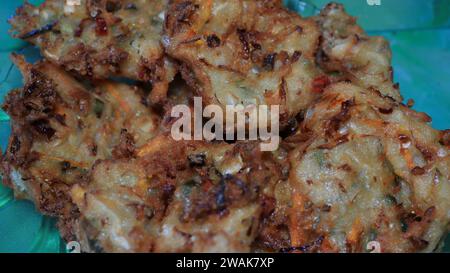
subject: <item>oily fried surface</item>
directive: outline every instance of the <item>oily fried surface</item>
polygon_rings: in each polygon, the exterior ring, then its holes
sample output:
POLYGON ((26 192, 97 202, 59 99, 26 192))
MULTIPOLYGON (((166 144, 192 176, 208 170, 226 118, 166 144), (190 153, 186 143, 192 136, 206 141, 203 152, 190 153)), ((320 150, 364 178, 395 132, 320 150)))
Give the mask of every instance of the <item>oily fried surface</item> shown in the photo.
POLYGON ((91 78, 107 78, 111 76, 116 76, 130 78, 136 80, 150 81, 153 85, 152 99, 157 102, 164 99, 167 88, 174 75, 174 68, 168 59, 164 57, 164 52, 160 41, 165 9, 168 0, 141 0, 137 1, 121 0, 86 0, 74 1, 46 0, 41 6, 37 7, 27 3, 18 9, 16 16, 10 20, 15 36, 28 41, 40 47, 43 56, 66 69, 91 78), (70 6, 69 2, 75 3, 70 6))
POLYGON ((280 165, 271 160, 271 154, 262 154, 254 143, 241 143, 234 145, 218 142, 213 143, 197 142, 174 142, 169 136, 161 135, 138 150, 138 158, 131 160, 110 160, 102 161, 93 168, 88 185, 75 187, 72 191, 72 198, 80 209, 81 213, 74 231, 86 251, 125 252, 247 252, 256 235, 259 219, 264 207, 260 200, 265 194, 265 189, 279 178, 281 170, 280 165))
POLYGON ((13 188, 16 196, 33 200, 39 210, 48 215, 56 216, 70 212, 72 208, 70 200, 67 194, 73 184, 81 182, 92 166, 98 159, 131 157, 135 154, 135 148, 145 143, 159 131, 160 118, 141 103, 143 94, 140 90, 127 85, 105 82, 88 88, 74 79, 61 69, 48 62, 43 61, 34 65, 27 64, 22 58, 16 56, 15 61, 22 71, 25 79, 25 85, 22 89, 11 92, 6 98, 4 108, 11 118, 12 124, 12 131, 6 154, 3 156, 1 164, 3 176, 3 182, 13 188))
POLYGON ((391 52, 389 44, 387 40, 380 36, 368 36, 364 31, 356 22, 356 18, 352 17, 345 12, 344 8, 341 4, 331 3, 324 8, 316 19, 321 29, 321 42, 320 49, 317 60, 320 66, 328 72, 334 72, 340 79, 347 79, 364 88, 372 88, 381 92, 382 95, 388 96, 398 101, 403 100, 398 89, 398 85, 393 83, 393 69, 391 65, 391 52))
POLYGON ((418 113, 370 89, 363 89, 355 85, 346 83, 339 83, 330 86, 325 90, 323 98, 308 110, 300 131, 286 141, 295 148, 289 155, 291 163, 290 182, 292 189, 292 209, 289 214, 289 223, 291 250, 303 251, 362 252, 367 251, 367 243, 371 241, 380 242, 382 252, 430 252, 439 248, 441 240, 447 233, 450 213, 450 163, 449 146, 444 140, 444 133, 433 129, 427 124, 430 120, 428 116, 422 113, 418 113))
POLYGON ((305 108, 311 101, 318 96, 328 81, 316 67, 314 63, 314 57, 319 41, 319 29, 314 21, 305 19, 281 7, 279 1, 207 0, 185 1, 177 0, 171 2, 167 13, 165 25, 166 36, 162 39, 169 55, 181 62, 181 71, 186 81, 203 97, 205 104, 217 103, 221 105, 254 104, 281 105, 282 124, 305 108))

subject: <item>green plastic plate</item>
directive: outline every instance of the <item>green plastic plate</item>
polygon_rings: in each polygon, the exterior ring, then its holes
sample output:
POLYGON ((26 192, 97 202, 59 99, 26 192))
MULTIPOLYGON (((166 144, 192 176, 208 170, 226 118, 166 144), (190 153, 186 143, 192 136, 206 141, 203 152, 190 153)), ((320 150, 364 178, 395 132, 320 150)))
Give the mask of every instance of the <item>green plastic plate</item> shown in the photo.
MULTIPOLYGON (((414 109, 428 113, 433 119, 433 126, 438 129, 445 129, 449 127, 450 115, 450 32, 450 0, 379 0, 380 5, 368 5, 375 0, 342 0, 349 12, 358 17, 362 26, 372 34, 385 36, 391 43, 393 54, 393 63, 395 78, 400 84, 403 96, 407 99, 412 98, 416 101, 414 109)), ((53 219, 40 215, 29 201, 15 200, 11 191, 0 184, 0 252, 66 252, 65 245, 60 238, 53 219)), ((27 56, 28 60, 32 61, 40 58, 37 50, 21 41, 11 38, 8 33, 9 26, 6 21, 23 2, 16 0, 3 0, 0 12, 0 103, 7 92, 22 85, 22 78, 19 72, 12 64, 9 58, 10 53, 19 51, 27 56)), ((290 8, 306 16, 316 13, 328 0, 311 0, 307 1, 286 0, 285 4, 290 8)), ((4 152, 10 131, 7 114, 0 111, 0 143, 4 152)), ((450 252, 450 242, 448 238, 444 251, 450 252)), ((29 0, 33 5, 42 1, 37 0, 29 0)))

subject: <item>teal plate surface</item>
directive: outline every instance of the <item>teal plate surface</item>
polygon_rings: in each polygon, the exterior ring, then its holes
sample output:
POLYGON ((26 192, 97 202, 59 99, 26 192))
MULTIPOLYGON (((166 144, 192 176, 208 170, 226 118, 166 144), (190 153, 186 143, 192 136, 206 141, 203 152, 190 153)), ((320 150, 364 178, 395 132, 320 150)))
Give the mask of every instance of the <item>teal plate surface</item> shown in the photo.
MULTIPOLYGON (((400 83, 402 93, 405 99, 413 98, 416 103, 414 108, 419 111, 427 112, 433 119, 433 127, 440 129, 450 128, 450 0, 378 0, 381 5, 368 5, 369 2, 377 2, 377 0, 342 0, 337 2, 344 3, 349 13, 357 16, 362 27, 373 35, 383 35, 390 41, 393 52, 393 63, 395 80, 400 83)), ((60 238, 55 224, 55 220, 41 215, 37 212, 32 204, 28 201, 14 200, 11 190, 0 185, 0 252, 66 252, 65 245, 60 238)), ((0 104, 7 92, 22 85, 22 78, 19 72, 12 64, 9 58, 10 53, 19 51, 31 61, 39 59, 39 54, 37 50, 21 41, 11 38, 8 33, 9 26, 6 21, 23 2, 22 0, 7 0, 2 2, 0 14, 0 104)), ((326 4, 328 0, 285 0, 285 4, 291 9, 307 16, 315 14, 319 8, 326 4)), ((3 152, 7 144, 10 128, 7 115, 0 110, 0 142, 3 152)), ((450 252, 450 236, 448 236, 444 252, 450 252)), ((34 4, 42 2, 41 0, 29 0, 34 4)))

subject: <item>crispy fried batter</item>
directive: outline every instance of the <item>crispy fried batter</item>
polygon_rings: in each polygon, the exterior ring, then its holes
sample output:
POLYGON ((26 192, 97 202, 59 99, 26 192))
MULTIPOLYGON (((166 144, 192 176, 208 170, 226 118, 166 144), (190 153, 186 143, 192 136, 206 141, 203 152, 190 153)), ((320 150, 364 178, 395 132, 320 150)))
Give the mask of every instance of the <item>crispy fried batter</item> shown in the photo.
POLYGON ((81 215, 77 222, 76 233, 85 251, 128 252, 179 252, 183 251, 198 252, 236 252, 249 251, 257 230, 259 218, 262 211, 260 199, 262 189, 276 182, 280 174, 280 167, 267 159, 258 149, 258 145, 250 143, 241 143, 234 145, 223 143, 177 142, 164 134, 148 143, 159 148, 149 151, 146 147, 139 158, 130 160, 106 160, 96 165, 92 171, 88 185, 75 187, 72 191, 72 197, 80 209, 81 215))
POLYGON ((167 0, 143 0, 139 1, 117 0, 82 0, 77 4, 69 5, 69 2, 57 0, 47 0, 41 6, 37 7, 27 3, 18 9, 16 16, 10 20, 15 36, 28 41, 40 47, 42 54, 49 60, 81 75, 97 79, 102 79, 114 76, 124 77, 136 80, 149 81, 153 84, 152 100, 155 102, 164 101, 169 82, 173 79, 175 73, 173 65, 164 55, 163 47, 160 42, 164 16, 167 0))
POLYGON ((398 89, 398 85, 393 83, 393 69, 391 65, 391 52, 388 41, 381 37, 369 37, 356 22, 356 18, 352 17, 345 12, 344 8, 341 4, 329 3, 322 11, 320 15, 316 19, 321 29, 322 35, 320 49, 317 60, 322 68, 329 72, 336 72, 338 77, 343 79, 347 79, 364 88, 372 88, 380 91, 383 95, 388 96, 398 101, 403 100, 398 89))
POLYGON ((382 252, 428 252, 438 249, 440 241, 447 233, 450 211, 450 153, 449 146, 440 145, 441 132, 433 129, 427 124, 430 120, 428 116, 422 113, 418 113, 383 96, 378 92, 368 89, 363 89, 349 83, 340 83, 329 86, 325 91, 323 98, 308 110, 305 120, 298 134, 288 139, 296 148, 290 153, 291 167, 290 183, 292 188, 292 208, 290 215, 291 250, 305 251, 362 252, 367 251, 367 243, 371 241, 380 242, 382 252))
POLYGON ((307 107, 309 103, 319 95, 327 81, 314 64, 314 57, 319 41, 319 29, 314 21, 305 19, 281 7, 279 1, 207 0, 186 1, 178 0, 171 2, 166 18, 164 44, 169 55, 181 62, 181 72, 186 80, 203 98, 205 104, 233 105, 242 104, 247 105, 252 104, 281 105, 281 124, 307 107))
POLYGON ((145 143, 159 131, 160 118, 141 103, 143 94, 141 90, 122 84, 104 82, 90 88, 81 84, 59 68, 48 62, 40 62, 34 65, 27 64, 21 57, 15 55, 14 60, 21 70, 25 79, 24 89, 12 91, 6 98, 4 109, 10 115, 12 122, 12 133, 6 154, 3 156, 1 165, 5 183, 13 188, 16 196, 33 200, 39 210, 48 215, 56 216, 67 213, 72 209, 70 199, 67 194, 73 184, 82 182, 91 167, 97 160, 121 156, 133 156, 133 149, 145 143))

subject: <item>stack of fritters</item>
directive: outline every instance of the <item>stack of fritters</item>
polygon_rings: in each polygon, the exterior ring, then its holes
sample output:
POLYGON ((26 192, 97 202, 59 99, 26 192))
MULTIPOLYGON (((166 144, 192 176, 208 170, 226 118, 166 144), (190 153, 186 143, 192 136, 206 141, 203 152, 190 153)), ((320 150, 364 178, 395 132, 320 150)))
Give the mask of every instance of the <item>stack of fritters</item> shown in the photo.
POLYGON ((191 1, 109 0, 47 1, 39 7, 25 4, 11 21, 14 35, 38 46, 46 59, 32 66, 19 56, 13 57, 25 77, 24 87, 8 94, 4 107, 12 119, 12 135, 1 165, 4 183, 13 188, 16 196, 33 200, 41 213, 58 217, 61 233, 66 240, 78 240, 85 252, 279 252, 366 252, 369 242, 377 242, 383 252, 436 251, 447 232, 450 215, 450 133, 429 127, 430 118, 403 105, 398 85, 392 79, 391 55, 388 43, 382 37, 369 37, 344 10, 341 5, 328 4, 318 17, 304 18, 283 8, 278 0, 195 0, 191 1), (193 95, 202 96, 204 105, 281 105, 282 144, 275 152, 262 152, 258 141, 237 141, 231 144, 220 141, 176 141, 171 138, 171 108, 179 103, 191 106, 193 95), (132 84, 116 83, 117 77, 139 81, 132 84))

